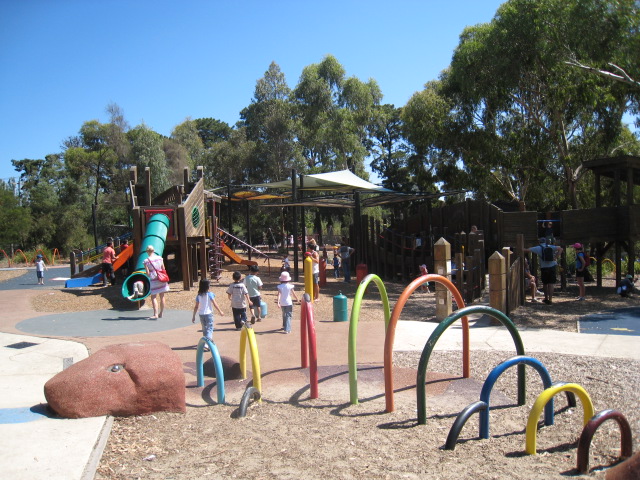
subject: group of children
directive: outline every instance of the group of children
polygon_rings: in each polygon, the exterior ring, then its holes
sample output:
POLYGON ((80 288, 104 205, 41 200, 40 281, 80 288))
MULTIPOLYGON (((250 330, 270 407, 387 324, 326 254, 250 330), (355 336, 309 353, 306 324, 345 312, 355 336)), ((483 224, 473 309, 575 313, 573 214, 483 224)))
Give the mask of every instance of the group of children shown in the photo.
MULTIPOLYGON (((249 273, 242 282, 242 274, 238 271, 234 272, 232 277, 234 282, 227 288, 226 292, 231 303, 232 314, 236 330, 240 330, 244 326, 250 328, 254 323, 263 321, 266 313, 260 293, 263 283, 257 274, 259 270, 258 265, 252 265, 249 273), (250 321, 247 316, 247 307, 251 313, 250 321)), ((213 311, 217 311, 219 315, 225 316, 210 289, 210 281, 206 279, 200 281, 193 311, 192 324, 196 322, 196 314, 198 314, 201 321, 203 336, 213 341, 214 320, 213 311)), ((291 333, 291 324, 294 300, 299 303, 300 301, 294 289, 289 272, 282 271, 279 278, 280 283, 277 287, 277 304, 281 308, 283 323, 281 330, 286 334, 291 333)))

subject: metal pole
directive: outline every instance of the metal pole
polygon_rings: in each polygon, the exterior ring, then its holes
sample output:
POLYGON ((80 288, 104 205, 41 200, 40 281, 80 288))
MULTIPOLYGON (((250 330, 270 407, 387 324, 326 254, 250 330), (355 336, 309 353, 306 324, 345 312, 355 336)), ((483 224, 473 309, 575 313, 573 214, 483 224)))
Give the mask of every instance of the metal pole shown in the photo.
POLYGON ((227 208, 228 224, 227 229, 230 234, 233 235, 232 223, 231 212, 231 188, 230 184, 228 184, 227 191, 228 204, 227 208))
MULTIPOLYGON (((246 217, 247 239, 247 244, 251 246, 252 245, 251 238, 251 225, 250 218, 249 205, 249 201, 245 199, 246 207, 246 217)), ((248 259, 251 260, 251 248, 248 248, 248 259)))
MULTIPOLYGON (((296 206, 293 206, 292 221, 293 247, 294 273, 293 280, 297 282, 299 280, 298 259, 298 224, 297 226, 298 218, 298 211, 296 206)), ((295 204, 297 197, 297 181, 297 173, 295 169, 292 169, 291 173, 292 183, 292 199, 295 204)))

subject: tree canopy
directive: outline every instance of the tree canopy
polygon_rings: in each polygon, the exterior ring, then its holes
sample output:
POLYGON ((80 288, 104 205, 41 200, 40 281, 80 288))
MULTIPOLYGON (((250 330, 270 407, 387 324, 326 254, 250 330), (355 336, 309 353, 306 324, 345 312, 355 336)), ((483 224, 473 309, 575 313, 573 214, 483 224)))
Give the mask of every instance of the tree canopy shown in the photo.
MULTIPOLYGON (((63 249, 91 246, 91 204, 99 214, 99 237, 116 234, 115 225, 128 225, 127 196, 129 167, 151 168, 153 195, 181 182, 183 169, 204 165, 207 189, 288 179, 294 167, 299 173, 317 173, 348 169, 366 179, 368 169, 379 175, 384 186, 401 192, 435 192, 464 189, 474 198, 512 203, 522 209, 547 210, 592 206, 592 191, 582 162, 594 158, 640 152, 638 137, 625 123, 634 116, 637 127, 640 111, 640 7, 635 0, 508 0, 499 8, 491 22, 467 27, 461 34, 450 65, 401 106, 383 104, 383 92, 375 79, 363 80, 347 74, 347 69, 331 54, 303 68, 296 84, 291 86, 275 60, 257 81, 248 105, 240 110, 238 123, 230 125, 213 117, 179 120, 169 136, 159 134, 143 123, 131 129, 120 106, 107 104, 108 123, 87 119, 76 133, 63 141, 62 150, 40 159, 12 160, 19 177, 19 187, 1 184, 0 247, 47 244, 63 249)), ((309 226, 346 224, 350 213, 329 209, 308 217, 309 226)), ((275 216, 251 205, 251 214, 257 231, 275 228, 275 216)), ((276 226, 282 235, 290 224, 282 208, 276 226)), ((396 205, 392 216, 412 206, 396 205)), ((238 214, 238 229, 243 222, 238 214)))

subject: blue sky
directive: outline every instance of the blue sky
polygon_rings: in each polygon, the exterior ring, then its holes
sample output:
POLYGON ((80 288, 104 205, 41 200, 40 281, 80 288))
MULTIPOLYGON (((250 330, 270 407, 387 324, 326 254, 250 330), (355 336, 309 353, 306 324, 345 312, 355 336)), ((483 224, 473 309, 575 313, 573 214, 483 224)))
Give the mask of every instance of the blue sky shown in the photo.
POLYGON ((109 103, 119 104, 132 128, 143 122, 160 134, 169 135, 174 127, 188 118, 212 117, 234 125, 239 119, 239 112, 250 103, 257 80, 262 77, 273 60, 280 66, 290 87, 295 87, 304 66, 320 62, 325 55, 333 54, 346 70, 347 76, 377 80, 384 95, 383 102, 400 106, 448 66, 462 30, 467 26, 490 21, 503 0, 380 0, 272 1, 59 0, 0 0, 0 180, 15 176, 11 159, 36 159, 61 151, 62 140, 77 134, 83 123, 90 120, 109 121, 105 109, 109 103))

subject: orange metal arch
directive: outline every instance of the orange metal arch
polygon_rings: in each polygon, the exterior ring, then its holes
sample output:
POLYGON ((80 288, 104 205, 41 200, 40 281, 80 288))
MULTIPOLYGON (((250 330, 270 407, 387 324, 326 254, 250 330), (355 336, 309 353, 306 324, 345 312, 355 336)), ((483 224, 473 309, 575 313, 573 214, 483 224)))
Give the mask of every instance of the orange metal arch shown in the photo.
MULTIPOLYGON (((456 301, 458 308, 464 308, 465 304, 460 293, 454 284, 444 276, 432 274, 428 274, 417 278, 407 286, 398 299, 394 307, 386 332, 384 348, 384 368, 385 388, 386 412, 393 412, 395 408, 394 403, 393 362, 393 348, 395 337, 396 326, 402 311, 407 301, 413 292, 426 282, 432 281, 444 285, 451 293, 456 301)), ((463 378, 470 378, 469 345, 469 325, 467 317, 462 317, 463 335, 463 378)))

